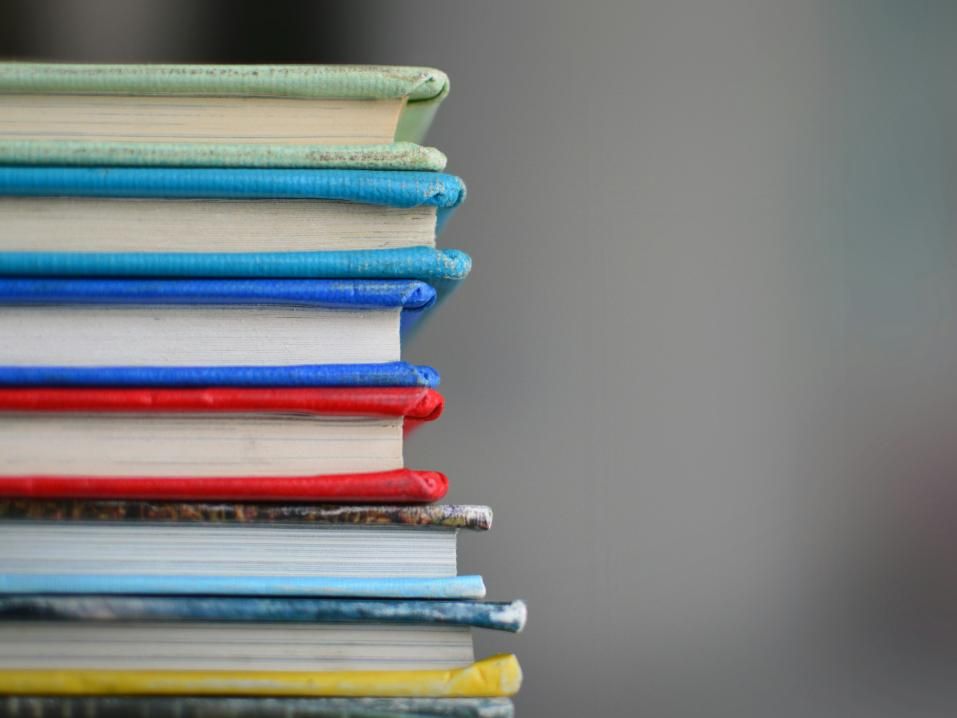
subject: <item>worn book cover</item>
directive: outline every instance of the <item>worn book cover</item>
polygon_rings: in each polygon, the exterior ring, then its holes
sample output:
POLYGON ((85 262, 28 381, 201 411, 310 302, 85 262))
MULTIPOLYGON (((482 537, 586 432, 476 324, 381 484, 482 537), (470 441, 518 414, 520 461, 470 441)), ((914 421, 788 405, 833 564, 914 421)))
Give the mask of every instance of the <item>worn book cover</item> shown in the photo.
POLYGON ((342 599, 161 596, 71 596, 44 595, 22 596, 0 596, 0 621, 77 621, 110 623, 127 622, 315 623, 439 624, 518 632, 524 628, 527 612, 524 601, 503 602, 420 600, 368 600, 342 599))
POLYGON ((485 506, 440 504, 436 505, 370 506, 251 503, 233 502, 197 502, 98 500, 37 500, 0 498, 0 520, 101 522, 202 523, 232 523, 250 525, 331 525, 396 526, 487 531, 492 525, 492 510, 485 506))

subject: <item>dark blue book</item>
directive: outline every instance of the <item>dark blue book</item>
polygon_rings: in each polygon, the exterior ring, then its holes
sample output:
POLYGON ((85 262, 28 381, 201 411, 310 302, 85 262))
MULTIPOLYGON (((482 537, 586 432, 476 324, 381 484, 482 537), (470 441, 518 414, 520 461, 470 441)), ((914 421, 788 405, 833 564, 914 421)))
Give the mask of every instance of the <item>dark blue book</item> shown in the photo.
MULTIPOLYGON (((34 368, 43 367, 42 373, 72 368, 137 367, 140 372, 152 367, 177 368, 178 375, 167 380, 176 384, 197 367, 235 367, 248 373, 248 367, 296 367, 335 364, 387 364, 401 361, 401 335, 419 321, 435 303, 435 290, 423 282, 394 280, 277 280, 233 279, 175 280, 28 278, 0 278, 0 367, 34 368)), ((93 376, 95 384, 105 379, 93 376)))

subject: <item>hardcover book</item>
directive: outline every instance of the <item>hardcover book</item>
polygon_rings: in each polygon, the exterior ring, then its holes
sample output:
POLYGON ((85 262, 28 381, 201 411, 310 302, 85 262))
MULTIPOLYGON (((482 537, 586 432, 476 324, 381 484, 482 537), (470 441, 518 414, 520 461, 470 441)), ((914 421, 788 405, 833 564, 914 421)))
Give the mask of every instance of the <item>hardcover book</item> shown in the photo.
POLYGON ((491 603, 456 601, 421 601, 222 598, 208 597, 0 596, 0 668, 38 669, 239 670, 300 671, 421 670, 464 668, 474 662, 471 628, 517 631, 524 626, 526 612, 523 602, 491 603))
POLYGON ((0 240, 1 251, 104 253, 213 254, 304 252, 324 250, 398 249, 419 246, 434 247, 436 235, 465 197, 465 186, 458 177, 436 173, 336 170, 49 167, 0 167, 0 213, 6 232, 0 240))
POLYGON ((209 367, 387 363, 401 360, 401 332, 412 327, 434 305, 436 293, 429 285, 414 281, 335 280, 95 279, 0 278, 0 366, 132 366, 209 367))
POLYGON ((262 167, 338 167, 441 170, 446 160, 437 150, 418 146, 448 88, 448 78, 438 70, 412 67, 273 65, 98 65, 0 62, 0 162, 11 164, 262 167))
POLYGON ((485 506, 342 506, 144 502, 126 501, 49 501, 0 499, 0 594, 101 594, 291 596, 377 598, 471 599, 484 597, 485 589, 480 576, 457 576, 456 540, 459 529, 488 530, 492 512, 485 506))
POLYGON ((443 397, 432 389, 391 387, 307 388, 89 388, 20 387, 0 389, 0 496, 333 501, 432 501, 444 495, 449 484, 442 473, 405 470, 403 456, 403 433, 442 414, 443 397))
POLYGON ((436 249, 435 236, 465 197, 465 187, 458 178, 434 173, 327 170, 160 168, 0 167, 0 275, 87 276, 415 279, 429 283, 445 295, 470 272, 471 260, 463 251, 436 249))

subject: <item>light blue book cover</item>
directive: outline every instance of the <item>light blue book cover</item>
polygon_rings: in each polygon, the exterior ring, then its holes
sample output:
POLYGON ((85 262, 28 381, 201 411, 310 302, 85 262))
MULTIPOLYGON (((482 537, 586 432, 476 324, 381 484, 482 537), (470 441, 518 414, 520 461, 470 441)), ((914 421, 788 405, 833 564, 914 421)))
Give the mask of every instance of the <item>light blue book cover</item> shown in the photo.
POLYGON ((362 170, 254 169, 109 167, 68 167, 0 166, 0 196, 22 196, 181 199, 296 199, 329 200, 407 208, 432 205, 437 208, 439 230, 465 198, 467 189, 461 179, 451 175, 432 172, 362 170))

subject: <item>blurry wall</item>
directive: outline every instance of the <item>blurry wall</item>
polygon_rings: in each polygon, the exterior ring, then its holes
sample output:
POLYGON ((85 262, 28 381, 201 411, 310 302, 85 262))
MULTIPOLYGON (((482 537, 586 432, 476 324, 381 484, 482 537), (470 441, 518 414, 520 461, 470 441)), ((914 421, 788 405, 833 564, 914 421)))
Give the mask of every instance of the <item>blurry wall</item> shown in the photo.
POLYGON ((528 631, 519 637, 480 635, 479 652, 516 651, 527 671, 520 716, 650 715, 946 715, 954 708, 954 471, 957 455, 957 255, 955 227, 957 4, 941 0, 643 0, 629 3, 509 2, 308 3, 76 1, 0 2, 0 55, 106 61, 362 62, 435 65, 452 75, 452 91, 429 137, 469 185, 470 197, 441 239, 474 255, 474 275, 410 345, 407 357, 441 369, 448 414, 411 441, 408 463, 449 472, 453 501, 492 504, 497 522, 490 535, 462 537, 462 570, 485 574, 492 599, 527 598, 531 609, 528 631))

